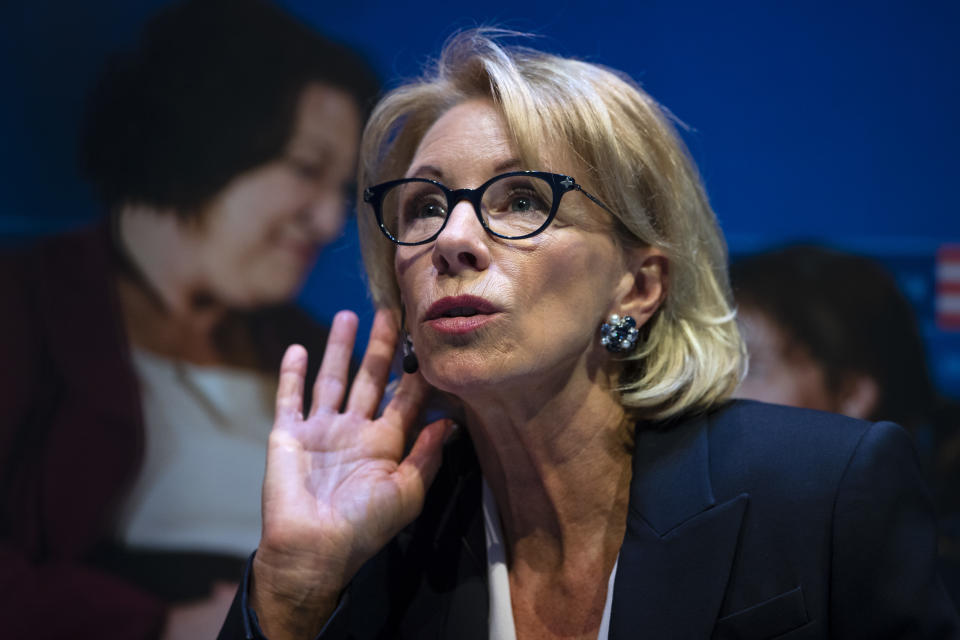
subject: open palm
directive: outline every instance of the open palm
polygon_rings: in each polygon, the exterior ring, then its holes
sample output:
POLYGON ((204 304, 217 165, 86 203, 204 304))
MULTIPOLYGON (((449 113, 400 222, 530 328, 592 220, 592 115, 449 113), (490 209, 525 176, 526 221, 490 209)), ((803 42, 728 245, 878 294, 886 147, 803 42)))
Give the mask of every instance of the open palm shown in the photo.
POLYGON ((301 413, 307 356, 302 346, 291 346, 283 359, 277 396, 276 420, 270 438, 263 496, 263 532, 254 567, 256 599, 270 607, 269 599, 301 601, 311 597, 326 610, 364 562, 371 557, 420 512, 425 493, 439 466, 443 439, 451 425, 449 421, 437 421, 422 430, 405 458, 405 444, 428 388, 419 375, 406 375, 380 417, 374 417, 381 401, 395 347, 397 329, 390 314, 381 310, 375 317, 368 348, 342 411, 349 363, 357 327, 357 316, 346 311, 336 315, 313 393, 312 409, 307 417, 301 413))

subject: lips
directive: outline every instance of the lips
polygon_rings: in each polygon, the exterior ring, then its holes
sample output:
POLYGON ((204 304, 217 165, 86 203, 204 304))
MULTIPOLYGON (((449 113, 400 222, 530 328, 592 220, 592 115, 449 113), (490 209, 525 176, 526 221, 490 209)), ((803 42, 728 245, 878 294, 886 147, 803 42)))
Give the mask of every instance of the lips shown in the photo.
POLYGON ((290 234, 274 239, 274 247, 293 257, 300 262, 309 262, 315 260, 321 246, 317 243, 301 237, 296 237, 290 234))
POLYGON ((495 305, 483 298, 465 295, 459 296, 442 298, 431 305, 427 310, 423 320, 428 321, 440 318, 471 317, 478 315, 489 315, 500 311, 495 305))
POLYGON ((309 261, 313 260, 318 252, 318 248, 315 244, 299 243, 288 243, 286 247, 288 251, 304 261, 309 261))
POLYGON ((432 329, 442 334, 468 334, 494 320, 500 312, 499 308, 489 301, 479 297, 471 296, 454 296, 440 299, 429 307, 424 315, 423 322, 432 329))

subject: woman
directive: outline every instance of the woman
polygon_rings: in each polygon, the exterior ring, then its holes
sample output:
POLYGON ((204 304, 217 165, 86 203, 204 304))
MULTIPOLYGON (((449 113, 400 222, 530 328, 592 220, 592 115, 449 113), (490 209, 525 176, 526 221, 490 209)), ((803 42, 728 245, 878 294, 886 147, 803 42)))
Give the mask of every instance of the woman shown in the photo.
POLYGON ((103 199, 109 219, 95 227, 58 237, 3 260, 0 289, 5 304, 0 341, 4 375, 0 401, 0 465, 2 475, 2 601, 0 614, 9 637, 188 638, 212 636, 224 617, 246 558, 260 531, 258 492, 276 385, 272 376, 288 343, 305 339, 321 349, 326 332, 290 303, 320 247, 340 233, 365 109, 378 89, 373 74, 357 54, 324 39, 269 4, 255 0, 195 0, 168 7, 149 22, 136 48, 112 60, 92 98, 81 151, 85 173, 103 199))
POLYGON ((306 351, 292 346, 283 362, 263 496, 264 528, 256 556, 220 637, 323 638, 696 638, 719 637, 948 637, 958 624, 932 568, 934 532, 907 435, 899 427, 727 399, 742 376, 743 352, 728 297, 723 243, 693 166, 657 104, 628 80, 602 67, 527 50, 505 48, 479 31, 454 37, 427 79, 396 89, 374 110, 361 147, 364 255, 378 312, 361 369, 347 395, 346 370, 357 318, 342 312, 334 322, 308 415, 300 414, 306 351), (428 425, 404 448, 430 386, 458 399, 463 407, 462 429, 443 419, 428 425), (400 326, 420 372, 405 376, 379 418, 375 418, 400 326))

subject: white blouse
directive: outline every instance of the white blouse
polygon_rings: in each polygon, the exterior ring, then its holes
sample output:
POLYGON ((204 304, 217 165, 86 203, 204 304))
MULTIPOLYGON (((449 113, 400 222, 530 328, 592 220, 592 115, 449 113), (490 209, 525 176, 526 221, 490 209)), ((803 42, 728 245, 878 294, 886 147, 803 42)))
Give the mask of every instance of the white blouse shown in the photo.
MULTIPOLYGON (((482 483, 482 499, 488 570, 488 583, 490 607, 488 624, 490 640, 516 640, 516 631, 513 617, 508 576, 502 530, 497 506, 491 490, 484 479, 482 483)), ((607 640, 609 628, 614 584, 619 557, 611 572, 608 582, 605 605, 597 640, 607 640)))
POLYGON ((272 421, 276 382, 273 376, 228 367, 191 365, 135 348, 132 352, 134 369, 139 379, 146 436, 144 465, 121 509, 117 527, 118 538, 129 546, 162 551, 201 551, 246 556, 257 546, 260 535, 260 497, 264 471, 266 446, 272 421))

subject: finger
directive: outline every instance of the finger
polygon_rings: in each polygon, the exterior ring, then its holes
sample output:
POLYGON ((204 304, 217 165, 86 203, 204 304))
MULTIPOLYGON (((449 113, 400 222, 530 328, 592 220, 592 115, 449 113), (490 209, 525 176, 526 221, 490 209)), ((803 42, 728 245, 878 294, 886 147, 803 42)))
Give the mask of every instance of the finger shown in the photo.
POLYGON ((400 424, 404 433, 408 433, 418 416, 430 389, 429 385, 420 374, 404 374, 396 391, 384 411, 384 418, 391 422, 396 422, 400 424))
POLYGON ((432 483, 441 464, 443 444, 448 434, 452 431, 454 424, 453 420, 445 419, 430 424, 421 431, 410 452, 397 468, 396 473, 400 489, 404 512, 410 517, 415 517, 421 508, 426 491, 432 483))
POLYGON ((276 399, 276 419, 275 426, 292 419, 302 419, 302 404, 304 381, 307 364, 307 352, 303 346, 295 344, 287 348, 281 363, 276 399))
POLYGON ((284 520, 305 516, 302 512, 303 506, 311 501, 304 499, 306 484, 304 480, 310 472, 308 458, 304 456, 302 443, 296 435, 284 430, 274 430, 269 437, 265 477, 261 496, 262 526, 263 541, 273 539, 284 534, 284 520))
POLYGON ((336 411, 341 407, 347 384, 347 379, 358 323, 357 315, 350 311, 340 311, 335 316, 327 341, 322 362, 313 389, 313 397, 311 411, 312 416, 321 408, 330 411, 336 411))
POLYGON ((349 395, 347 406, 348 410, 368 417, 372 417, 380 402, 388 377, 397 339, 397 328, 391 312, 382 309, 377 311, 371 331, 367 349, 349 395))

